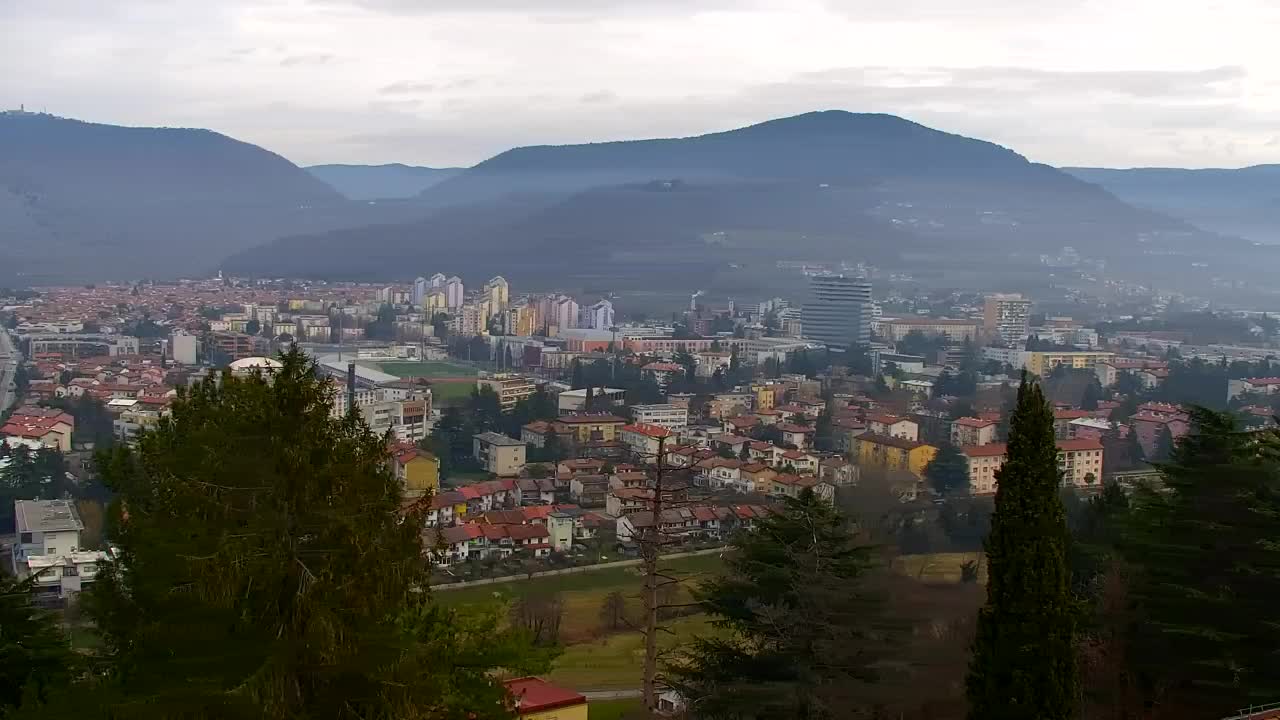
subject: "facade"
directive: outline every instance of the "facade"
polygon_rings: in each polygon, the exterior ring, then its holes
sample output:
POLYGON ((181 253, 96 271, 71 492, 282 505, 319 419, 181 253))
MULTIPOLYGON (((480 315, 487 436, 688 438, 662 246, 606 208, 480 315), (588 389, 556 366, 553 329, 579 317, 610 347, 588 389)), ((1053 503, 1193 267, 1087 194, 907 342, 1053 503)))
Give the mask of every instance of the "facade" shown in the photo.
MULTIPOLYGON (((1057 441, 1059 469, 1062 483, 1079 488, 1099 487, 1102 481, 1103 447, 1099 440, 1082 438, 1057 441)), ((979 446, 962 448, 961 452, 965 456, 969 474, 970 492, 976 495, 993 494, 997 485, 995 475, 1007 457, 1007 446, 1001 442, 979 446)))
POLYGON ((1029 351, 1024 353, 1024 366, 1027 371, 1042 377, 1053 371, 1057 366, 1064 366, 1070 369, 1087 370, 1096 374, 1098 365, 1109 362, 1115 355, 1111 352, 1079 351, 1058 352, 1048 351, 1029 351))
POLYGON ((977 335, 978 322, 973 320, 920 317, 907 317, 892 319, 881 319, 874 323, 879 329, 879 334, 887 341, 898 343, 914 330, 930 337, 942 336, 953 343, 961 343, 967 340, 975 340, 977 335))
POLYGON ((477 389, 488 387, 494 391, 498 396, 501 408, 504 413, 511 412, 519 401, 533 395, 537 389, 532 379, 517 374, 507 373, 501 373, 488 376, 483 376, 477 379, 476 384, 477 389))
POLYGON ((956 447, 979 446, 995 443, 998 425, 995 421, 969 417, 965 417, 952 421, 950 429, 950 443, 956 447))
POLYGON ((1018 294, 994 294, 986 297, 984 302, 983 329, 988 337, 999 340, 1008 347, 1016 347, 1024 343, 1029 331, 1029 322, 1031 307, 1031 301, 1018 294))
POLYGON ((392 450, 393 469, 397 478, 401 483, 405 498, 414 498, 438 491, 440 483, 439 461, 434 455, 413 446, 398 446, 392 450))
POLYGON ((803 307, 802 324, 805 337, 822 343, 832 350, 842 351, 854 346, 868 344, 870 340, 870 331, 872 304, 870 283, 865 280, 841 275, 816 275, 810 278, 811 299, 803 307))
POLYGON ((638 424, 652 425, 665 428, 677 434, 683 432, 688 426, 688 408, 670 404, 652 404, 648 405, 635 405, 631 407, 632 419, 638 424))
POLYGON ((937 447, 903 438, 867 433, 855 438, 856 454, 859 466, 867 466, 890 470, 906 470, 921 478, 925 468, 937 453, 937 447))
POLYGON ((526 447, 523 442, 494 432, 485 432, 473 436, 473 455, 486 471, 502 477, 511 477, 519 475, 526 462, 526 447))
POLYGON ((178 330, 172 334, 170 342, 172 357, 175 363, 183 365, 196 365, 197 359, 198 341, 195 336, 182 330, 178 330))
POLYGON ((913 420, 898 416, 886 414, 872 414, 865 417, 867 431, 874 434, 894 437, 914 441, 919 441, 919 425, 913 420))
POLYGON ((447 306, 451 311, 460 307, 464 304, 465 294, 465 289, 462 280, 456 276, 452 276, 447 279, 444 286, 446 294, 447 306))
POLYGON ((560 426, 566 428, 576 442, 584 444, 590 443, 613 442, 619 439, 619 431, 629 423, 624 418, 608 414, 583 413, 579 414, 564 415, 557 420, 551 422, 551 426, 560 426))
POLYGON ((674 448, 674 441, 670 441, 674 434, 668 429, 654 425, 632 424, 621 427, 619 438, 632 454, 642 461, 657 462, 660 450, 670 450, 674 448))
POLYGON ((603 299, 581 311, 582 317, 579 326, 587 328, 606 330, 614 326, 615 315, 612 303, 608 299, 603 299))

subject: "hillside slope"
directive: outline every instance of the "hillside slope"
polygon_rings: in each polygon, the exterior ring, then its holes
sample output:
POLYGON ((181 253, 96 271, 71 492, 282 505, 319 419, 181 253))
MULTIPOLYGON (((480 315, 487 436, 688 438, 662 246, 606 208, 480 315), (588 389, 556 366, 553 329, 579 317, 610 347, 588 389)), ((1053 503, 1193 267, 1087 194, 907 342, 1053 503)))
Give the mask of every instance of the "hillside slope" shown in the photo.
POLYGON ((1078 178, 1099 185, 1128 203, 1170 215, 1211 231, 1236 235, 1267 244, 1280 244, 1280 165, 1259 165, 1237 169, 1201 169, 1155 168, 1118 169, 1074 167, 1063 169, 1078 178))
POLYGON ((694 138, 521 148, 505 152, 423 192, 422 202, 444 208, 426 220, 286 239, 232 257, 224 267, 234 273, 265 266, 317 277, 409 278, 425 267, 447 267, 459 272, 500 273, 536 286, 546 276, 576 278, 615 287, 676 287, 689 282, 715 282, 717 273, 742 285, 774 282, 778 262, 871 262, 912 272, 928 266, 940 274, 964 264, 991 275, 1008 266, 1040 267, 1040 253, 1055 253, 1068 244, 1093 257, 1145 266, 1153 248, 1167 258, 1197 252, 1210 236, 1177 220, 1127 205, 1103 189, 994 144, 941 132, 892 116, 822 111, 694 138), (360 258, 338 255, 342 247, 360 247, 360 258))
MULTIPOLYGON (((375 222, 384 216, 359 208, 325 184, 273 152, 207 130, 123 127, 82 122, 43 114, 9 112, 0 114, 0 255, 32 282, 164 276, 209 272, 227 255, 285 234, 319 231, 343 225, 375 222)), ((412 214, 386 216, 403 220, 412 214)))
POLYGON ((356 200, 401 199, 414 197, 426 190, 461 173, 464 168, 434 168, 398 164, 362 165, 334 164, 307 166, 305 170, 349 199, 356 200))

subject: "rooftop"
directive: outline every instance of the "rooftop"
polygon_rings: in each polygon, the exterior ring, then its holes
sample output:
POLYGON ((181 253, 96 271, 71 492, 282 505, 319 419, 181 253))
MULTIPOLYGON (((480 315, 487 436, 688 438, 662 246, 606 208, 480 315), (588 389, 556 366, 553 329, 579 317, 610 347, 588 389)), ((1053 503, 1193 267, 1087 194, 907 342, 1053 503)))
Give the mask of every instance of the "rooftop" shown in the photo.
POLYGON ((487 432, 476 434, 474 438, 486 444, 500 446, 524 446, 524 442, 495 432, 487 431, 487 432))
POLYGON ((17 500, 15 504, 16 528, 19 533, 30 532, 45 532, 78 531, 83 530, 83 525, 74 504, 66 500, 17 500))
POLYGON ((553 709, 587 703, 585 696, 573 690, 554 685, 535 677, 524 677, 505 681, 505 686, 517 704, 518 711, 522 714, 548 711, 553 709))

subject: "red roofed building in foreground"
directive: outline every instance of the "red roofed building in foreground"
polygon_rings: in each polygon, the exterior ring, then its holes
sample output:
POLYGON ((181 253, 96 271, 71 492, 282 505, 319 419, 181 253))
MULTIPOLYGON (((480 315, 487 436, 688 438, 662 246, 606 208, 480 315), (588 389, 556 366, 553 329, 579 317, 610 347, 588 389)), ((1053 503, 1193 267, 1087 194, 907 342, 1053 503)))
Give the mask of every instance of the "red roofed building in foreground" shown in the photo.
POLYGON ((535 677, 524 677, 505 681, 505 685, 513 700, 519 718, 523 720, 588 720, 588 704, 585 696, 573 690, 554 685, 535 677))
MULTIPOLYGON (((1058 465, 1063 474, 1063 483, 1083 488, 1095 488, 1101 485, 1103 448, 1099 440, 1082 438, 1057 441, 1058 465)), ((960 450, 965 457, 969 473, 970 493, 977 495, 994 493, 996 489, 995 473, 1004 463, 1008 447, 1002 443, 992 443, 986 445, 965 447, 960 450)))
POLYGON ((672 450, 676 447, 673 432, 661 426, 639 423, 635 423, 621 427, 619 438, 624 445, 642 462, 657 462, 659 449, 672 450), (669 441, 663 445, 664 439, 669 441))

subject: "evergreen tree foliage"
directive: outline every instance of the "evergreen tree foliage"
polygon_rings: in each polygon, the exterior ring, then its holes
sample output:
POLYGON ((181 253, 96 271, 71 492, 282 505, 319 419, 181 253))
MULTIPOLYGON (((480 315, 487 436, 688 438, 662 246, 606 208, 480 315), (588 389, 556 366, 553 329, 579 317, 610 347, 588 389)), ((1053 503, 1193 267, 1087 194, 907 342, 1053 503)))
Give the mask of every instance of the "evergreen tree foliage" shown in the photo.
POLYGON ((962 453, 949 442, 941 444, 936 455, 925 468, 924 475, 931 488, 940 496, 947 497, 965 494, 969 491, 969 474, 966 460, 962 453))
POLYGON ((400 486, 389 469, 384 439, 370 431, 355 413, 334 420, 328 383, 317 378, 313 361, 292 350, 274 374, 201 383, 176 402, 171 416, 140 437, 137 448, 118 447, 100 463, 104 479, 116 494, 111 510, 111 536, 120 558, 104 568, 85 603, 106 644, 107 676, 83 701, 111 718, 402 718, 509 717, 502 690, 489 671, 536 663, 520 637, 503 634, 500 613, 462 614, 433 605, 425 591, 429 579, 422 553, 420 511, 403 506, 400 486))
POLYGON ((717 637, 699 637, 681 660, 669 668, 672 683, 689 702, 694 717, 739 720, 798 720, 855 717, 862 711, 851 698, 855 689, 875 679, 871 668, 885 639, 880 604, 862 586, 871 565, 870 549, 855 540, 837 510, 807 490, 798 498, 787 498, 785 507, 776 515, 756 521, 755 531, 735 534, 727 561, 728 572, 697 590, 695 596, 724 632, 717 637))
POLYGON ((1197 408, 1191 412, 1193 430, 1176 445, 1170 461, 1160 466, 1164 489, 1138 488, 1130 524, 1121 542, 1121 554, 1136 567, 1132 594, 1139 620, 1134 643, 1134 660, 1155 703, 1190 708, 1202 716, 1221 717, 1243 706, 1275 701, 1280 690, 1280 625, 1276 621, 1276 598, 1280 596, 1280 545, 1276 539, 1280 520, 1280 432, 1274 429, 1259 433, 1240 432, 1233 415, 1197 408))
POLYGON ((0 574, 0 718, 6 718, 21 705, 28 711, 36 712, 60 686, 69 681, 75 665, 75 660, 66 638, 53 615, 34 607, 31 602, 33 578, 22 581, 0 574))
POLYGON ((1164 424, 1157 435, 1153 461, 1159 463, 1165 462, 1172 458, 1175 444, 1171 431, 1168 425, 1164 424))
POLYGON ((977 720, 1054 720, 1074 717, 1077 700, 1077 672, 1074 642, 1077 611, 1071 593, 1067 554, 1069 540, 1064 509, 1059 494, 1059 478, 1052 412, 1039 386, 1024 376, 1010 424, 1007 460, 996 474, 997 490, 990 532, 985 545, 988 561, 988 602, 979 614, 967 686, 970 719, 977 720))

